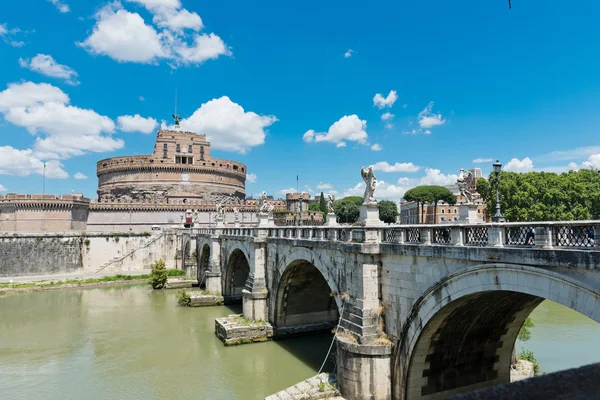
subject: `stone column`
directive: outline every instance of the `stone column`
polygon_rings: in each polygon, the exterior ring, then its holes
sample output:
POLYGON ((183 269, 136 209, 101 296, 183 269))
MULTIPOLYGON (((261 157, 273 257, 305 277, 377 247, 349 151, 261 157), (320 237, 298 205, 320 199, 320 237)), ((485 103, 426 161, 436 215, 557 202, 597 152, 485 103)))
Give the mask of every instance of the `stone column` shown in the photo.
POLYGON ((497 247, 503 247, 504 245, 504 228, 500 227, 491 227, 489 228, 488 229, 488 243, 490 246, 497 247))
POLYGON ((545 227, 535 227, 535 235, 534 239, 535 247, 546 249, 552 249, 553 247, 552 227, 547 226, 545 227))
POLYGON ((455 227, 457 226, 450 228, 450 234, 451 238, 450 239, 450 244, 456 246, 464 246, 464 241, 463 237, 464 233, 463 229, 460 227, 455 227))
POLYGON ((268 291, 266 287, 266 248, 267 246, 265 238, 266 231, 260 229, 258 236, 253 242, 254 250, 251 256, 250 275, 246 283, 246 288, 242 291, 243 297, 243 315, 246 320, 259 320, 268 321, 267 303, 268 291))
POLYGON ((342 396, 348 400, 361 400, 365 399, 376 400, 391 400, 391 346, 375 345, 353 343, 345 339, 337 337, 337 380, 342 396))
POLYGON ((431 245, 431 240, 432 232, 431 228, 421 228, 420 231, 421 243, 425 245, 431 245))
POLYGON ((210 236, 210 256, 208 268, 206 275, 206 290, 216 295, 222 296, 223 290, 222 292, 221 271, 221 249, 220 234, 215 234, 210 236))

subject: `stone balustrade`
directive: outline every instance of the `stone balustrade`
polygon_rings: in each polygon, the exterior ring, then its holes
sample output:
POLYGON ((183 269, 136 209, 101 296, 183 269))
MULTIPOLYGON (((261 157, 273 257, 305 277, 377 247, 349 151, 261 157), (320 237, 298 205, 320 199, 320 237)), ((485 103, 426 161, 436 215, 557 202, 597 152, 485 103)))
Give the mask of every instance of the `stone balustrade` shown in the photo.
POLYGON ((570 221, 548 222, 463 224, 386 225, 382 227, 338 226, 334 227, 318 226, 305 226, 257 228, 205 228, 196 231, 201 234, 213 234, 229 236, 267 237, 281 239, 331 241, 355 243, 378 243, 412 245, 428 245, 491 247, 500 247, 569 248, 598 250, 597 240, 600 236, 600 221, 594 221, 570 221), (259 234, 259 230, 266 232, 266 234, 259 234))

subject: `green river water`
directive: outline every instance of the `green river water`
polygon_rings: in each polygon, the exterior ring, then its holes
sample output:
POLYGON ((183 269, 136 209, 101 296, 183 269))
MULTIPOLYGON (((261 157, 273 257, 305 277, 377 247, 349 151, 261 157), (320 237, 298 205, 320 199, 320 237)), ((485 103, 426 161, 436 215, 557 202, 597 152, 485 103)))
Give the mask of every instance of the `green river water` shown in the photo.
MULTIPOLYGON (((0 297, 0 398, 11 399, 229 399, 260 399, 314 375, 323 360, 331 340, 331 334, 324 334, 242 346, 224 347, 214 334, 214 318, 241 311, 234 307, 187 308, 177 307, 175 291, 153 291, 144 286, 124 286, 120 287, 47 292, 0 297)), ((545 302, 531 315, 536 326, 532 330, 532 339, 524 345, 534 351, 544 371, 549 372, 600 360, 600 325, 574 312, 550 302, 545 302)))

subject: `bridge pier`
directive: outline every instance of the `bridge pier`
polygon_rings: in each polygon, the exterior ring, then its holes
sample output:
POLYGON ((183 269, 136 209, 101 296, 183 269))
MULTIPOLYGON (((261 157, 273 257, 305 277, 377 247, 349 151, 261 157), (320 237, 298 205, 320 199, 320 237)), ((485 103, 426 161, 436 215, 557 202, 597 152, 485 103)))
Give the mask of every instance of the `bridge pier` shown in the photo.
POLYGON ((206 284, 206 290, 211 293, 219 296, 223 295, 221 277, 222 273, 221 268, 221 245, 220 238, 221 232, 219 231, 209 237, 210 251, 207 269, 205 274, 206 284))

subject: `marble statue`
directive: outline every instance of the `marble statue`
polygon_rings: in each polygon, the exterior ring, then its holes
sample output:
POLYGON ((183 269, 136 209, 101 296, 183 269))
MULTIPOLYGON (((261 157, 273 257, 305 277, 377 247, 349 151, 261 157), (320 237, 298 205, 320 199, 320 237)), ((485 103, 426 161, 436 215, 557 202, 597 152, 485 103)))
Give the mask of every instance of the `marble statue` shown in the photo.
POLYGON ((334 214, 334 209, 335 195, 331 194, 328 194, 327 205, 327 209, 329 214, 334 214))
POLYGON ((376 186, 376 182, 377 182, 373 166, 367 167, 369 168, 363 167, 361 171, 361 175, 366 184, 364 195, 364 200, 363 204, 367 205, 370 204, 376 204, 377 202, 374 197, 374 193, 376 186))
POLYGON ((473 197, 468 187, 468 184, 472 177, 472 171, 466 171, 461 168, 459 175, 457 179, 457 185, 459 189, 460 193, 465 199, 465 204, 469 205, 473 204, 473 197))
POLYGON ((269 204, 266 202, 267 196, 266 192, 264 191, 260 193, 259 202, 259 213, 268 213, 269 204))
POLYGON ((216 211, 217 217, 224 215, 225 211, 225 205, 222 203, 216 203, 216 211))
POLYGON ((234 221, 239 221, 239 209, 236 207, 233 208, 234 217, 234 221))

